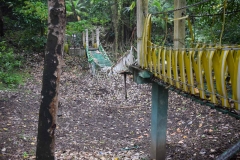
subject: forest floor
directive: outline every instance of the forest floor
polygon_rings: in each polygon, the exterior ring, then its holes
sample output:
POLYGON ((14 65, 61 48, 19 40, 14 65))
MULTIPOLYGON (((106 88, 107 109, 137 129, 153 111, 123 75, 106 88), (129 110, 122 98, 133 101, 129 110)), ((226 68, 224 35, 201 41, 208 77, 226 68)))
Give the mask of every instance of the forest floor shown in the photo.
MULTIPOLYGON (((88 70, 84 68, 82 60, 75 56, 65 56, 65 65, 61 78, 60 95, 60 112, 56 134, 56 155, 57 159, 66 160, 74 159, 87 160, 149 160, 150 146, 151 90, 151 84, 138 85, 134 83, 131 76, 127 76, 127 85, 128 99, 125 101, 124 90, 124 84, 122 76, 96 78, 92 77, 88 70)), ((166 159, 187 160, 187 159, 202 160, 214 159, 240 140, 240 133, 239 120, 210 109, 209 107, 196 103, 191 100, 169 91, 169 103, 167 129, 166 159)), ((28 60, 25 70, 31 75, 26 81, 24 85, 20 85, 16 90, 0 90, 0 160, 35 159, 36 141, 39 109, 41 96, 41 85, 43 66, 43 60, 36 56, 33 61, 28 60)), ((240 153, 239 153, 231 159, 240 159, 240 153)))

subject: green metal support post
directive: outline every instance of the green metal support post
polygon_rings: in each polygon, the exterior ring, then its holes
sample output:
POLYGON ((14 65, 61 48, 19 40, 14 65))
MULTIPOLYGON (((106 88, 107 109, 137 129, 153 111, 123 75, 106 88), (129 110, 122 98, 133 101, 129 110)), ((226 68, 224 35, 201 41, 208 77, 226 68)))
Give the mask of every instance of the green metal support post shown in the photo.
POLYGON ((151 158, 157 160, 165 160, 166 152, 166 138, 167 124, 167 120, 168 100, 168 89, 160 85, 159 86, 156 82, 152 82, 152 102, 151 121, 151 158))

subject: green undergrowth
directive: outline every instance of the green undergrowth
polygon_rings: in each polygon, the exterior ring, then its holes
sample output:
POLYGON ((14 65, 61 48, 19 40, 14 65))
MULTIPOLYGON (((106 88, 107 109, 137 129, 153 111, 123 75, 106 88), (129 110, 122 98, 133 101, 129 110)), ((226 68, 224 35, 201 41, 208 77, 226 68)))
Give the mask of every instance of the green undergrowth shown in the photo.
POLYGON ((6 43, 3 41, 1 41, 0 44, 0 89, 2 89, 9 88, 9 89, 17 87, 18 85, 23 83, 24 77, 26 77, 26 74, 22 73, 22 71, 20 71, 20 66, 21 68, 22 64, 23 61, 21 57, 14 54, 13 49, 8 47, 6 43))

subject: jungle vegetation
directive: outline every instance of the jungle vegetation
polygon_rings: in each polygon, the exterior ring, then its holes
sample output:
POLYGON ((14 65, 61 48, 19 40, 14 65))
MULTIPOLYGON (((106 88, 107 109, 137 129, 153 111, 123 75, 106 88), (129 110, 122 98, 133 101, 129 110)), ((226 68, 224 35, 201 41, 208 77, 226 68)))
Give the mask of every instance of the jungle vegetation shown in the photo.
MULTIPOLYGON (((17 74, 16 70, 25 65, 24 56, 31 56, 37 53, 40 57, 44 52, 46 47, 47 25, 48 13, 46 0, 24 0, 12 1, 2 0, 0 6, 0 27, 1 32, 0 36, 0 85, 14 86, 22 81, 21 74, 17 74)), ((136 1, 122 0, 66 0, 67 20, 66 32, 70 37, 73 33, 80 37, 82 31, 87 28, 90 30, 99 27, 105 29, 100 38, 102 43, 113 43, 114 52, 123 52, 128 49, 130 45, 136 45, 136 1)), ((186 8, 186 13, 190 18, 194 33, 195 39, 195 43, 200 42, 217 44, 222 39, 222 44, 239 44, 240 30, 239 20, 240 16, 239 10, 240 0, 219 0, 207 1, 198 5, 193 5, 202 1, 196 0, 187 0, 187 5, 191 7, 186 8)), ((173 42, 173 22, 170 21, 174 16, 173 7, 173 1, 163 0, 149 0, 148 12, 152 14, 152 36, 153 40, 160 45, 163 41, 164 37, 166 37, 165 45, 171 46, 173 42)), ((186 41, 189 41, 190 35, 186 21, 186 41)))

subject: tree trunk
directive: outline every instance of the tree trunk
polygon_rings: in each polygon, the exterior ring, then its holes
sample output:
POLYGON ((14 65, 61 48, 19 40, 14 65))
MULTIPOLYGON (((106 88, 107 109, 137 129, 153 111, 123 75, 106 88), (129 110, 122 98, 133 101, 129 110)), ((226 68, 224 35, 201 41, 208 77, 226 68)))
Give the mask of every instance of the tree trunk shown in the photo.
MULTIPOLYGON (((185 19, 181 19, 183 20, 175 20, 174 23, 174 48, 184 48, 185 46, 185 19)), ((186 0, 174 0, 174 9, 182 8, 182 7, 186 6, 186 0)), ((174 14, 174 19, 180 18, 186 16, 186 9, 182 9, 182 10, 175 11, 174 14)))
POLYGON ((59 85, 61 70, 61 66, 63 50, 64 38, 65 33, 66 17, 65 4, 64 0, 48 0, 48 10, 49 14, 48 23, 48 32, 47 45, 44 63, 43 79, 42 84, 41 98, 41 102, 39 114, 38 131, 37 141, 36 160, 54 160, 55 158, 54 151, 55 153, 55 131, 57 124, 58 97, 59 93, 59 85))
POLYGON ((118 0, 114 0, 114 3, 111 8, 112 10, 112 17, 114 29, 114 36, 115 34, 114 43, 114 52, 116 53, 118 49, 118 29, 119 21, 118 6, 118 0))
POLYGON ((73 0, 71 0, 72 9, 74 20, 74 21, 78 21, 76 10, 75 6, 74 5, 73 0))
POLYGON ((0 9, 0 37, 3 37, 4 35, 4 29, 3 16, 1 8, 0 9))
POLYGON ((148 0, 137 0, 137 61, 139 65, 140 63, 140 55, 142 43, 142 37, 144 25, 145 17, 147 16, 148 12, 148 0))

